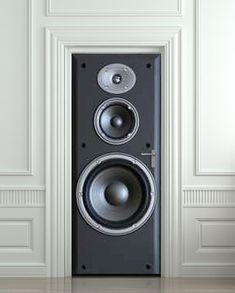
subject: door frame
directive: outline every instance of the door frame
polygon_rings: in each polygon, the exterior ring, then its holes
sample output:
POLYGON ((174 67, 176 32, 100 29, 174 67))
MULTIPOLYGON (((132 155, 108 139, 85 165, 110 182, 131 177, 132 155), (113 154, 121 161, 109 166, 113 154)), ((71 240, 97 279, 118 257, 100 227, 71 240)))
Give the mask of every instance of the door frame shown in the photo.
POLYGON ((47 275, 56 277, 71 276, 71 168, 72 164, 71 151, 71 57, 73 53, 160 53, 162 57, 162 74, 161 133, 161 252, 161 275, 167 277, 181 276, 181 190, 182 186, 181 181, 182 176, 181 171, 181 106, 182 32, 181 27, 130 27, 122 26, 120 27, 58 27, 46 28, 46 72, 45 76, 46 88, 46 224, 46 253, 47 275))

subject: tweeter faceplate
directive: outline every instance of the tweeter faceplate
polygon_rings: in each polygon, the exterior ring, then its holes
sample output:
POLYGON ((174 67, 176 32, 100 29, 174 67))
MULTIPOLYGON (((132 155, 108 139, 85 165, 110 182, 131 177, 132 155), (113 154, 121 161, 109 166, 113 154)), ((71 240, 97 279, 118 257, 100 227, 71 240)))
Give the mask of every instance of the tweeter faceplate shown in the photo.
POLYGON ((120 94, 125 93, 132 89, 134 86, 136 82, 136 77, 135 73, 129 66, 122 64, 117 63, 113 63, 106 66, 101 69, 98 74, 97 79, 99 86, 105 91, 112 94, 120 94))

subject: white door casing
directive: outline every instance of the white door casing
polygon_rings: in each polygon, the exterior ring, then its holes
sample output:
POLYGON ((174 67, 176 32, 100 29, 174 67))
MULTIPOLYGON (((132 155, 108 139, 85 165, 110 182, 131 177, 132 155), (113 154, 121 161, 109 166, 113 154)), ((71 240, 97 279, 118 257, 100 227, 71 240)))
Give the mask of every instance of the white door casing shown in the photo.
POLYGON ((162 213, 161 242, 162 249, 161 264, 163 276, 180 276, 180 246, 181 224, 180 214, 181 204, 180 200, 181 186, 181 168, 180 164, 181 152, 181 101, 181 27, 149 27, 84 27, 46 28, 46 54, 47 58, 46 79, 46 170, 46 235, 47 243, 46 247, 48 268, 48 276, 71 276, 71 141, 71 54, 76 53, 162 53, 162 153, 161 160, 162 166, 161 177, 161 209, 162 213))

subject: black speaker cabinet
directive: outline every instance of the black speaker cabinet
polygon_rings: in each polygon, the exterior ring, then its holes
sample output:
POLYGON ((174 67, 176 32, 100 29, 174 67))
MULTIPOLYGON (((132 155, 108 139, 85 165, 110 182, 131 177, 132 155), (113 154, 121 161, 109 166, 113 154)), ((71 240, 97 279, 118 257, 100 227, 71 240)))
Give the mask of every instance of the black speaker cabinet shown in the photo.
POLYGON ((72 219, 72 269, 73 275, 149 275, 160 274, 160 136, 161 60, 161 56, 157 54, 75 54, 72 58, 72 91, 73 95, 72 108, 72 219))

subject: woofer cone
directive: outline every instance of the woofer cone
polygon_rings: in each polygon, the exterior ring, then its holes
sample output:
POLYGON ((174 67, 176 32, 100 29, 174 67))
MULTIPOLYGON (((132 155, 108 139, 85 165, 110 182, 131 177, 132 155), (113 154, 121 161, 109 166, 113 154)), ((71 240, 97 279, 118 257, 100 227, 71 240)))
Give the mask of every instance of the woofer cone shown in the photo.
POLYGON ((136 76, 134 72, 129 66, 122 64, 117 63, 113 63, 106 66, 102 68, 99 72, 97 77, 97 81, 100 87, 105 91, 109 93, 116 94, 121 94, 127 92, 133 88, 136 82, 136 76))
POLYGON ((137 111, 135 107, 128 101, 124 99, 120 98, 111 98, 101 104, 97 109, 94 116, 94 126, 97 133, 101 139, 110 144, 117 145, 123 144, 129 141, 134 137, 138 130, 139 126, 139 116, 137 111))
POLYGON ((97 158, 90 163, 83 171, 77 183, 76 196, 78 208, 85 221, 92 227, 100 232, 110 235, 122 235, 130 233, 138 229, 145 224, 153 212, 157 199, 157 192, 154 179, 149 169, 139 160, 129 155, 117 153, 110 153, 97 158))

